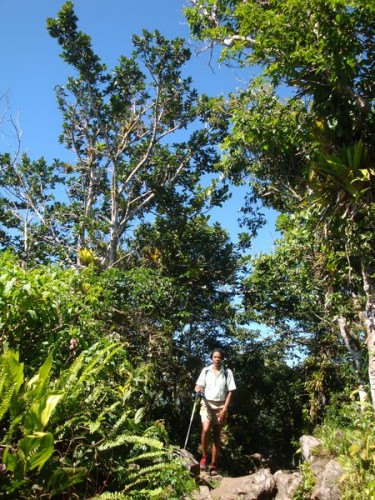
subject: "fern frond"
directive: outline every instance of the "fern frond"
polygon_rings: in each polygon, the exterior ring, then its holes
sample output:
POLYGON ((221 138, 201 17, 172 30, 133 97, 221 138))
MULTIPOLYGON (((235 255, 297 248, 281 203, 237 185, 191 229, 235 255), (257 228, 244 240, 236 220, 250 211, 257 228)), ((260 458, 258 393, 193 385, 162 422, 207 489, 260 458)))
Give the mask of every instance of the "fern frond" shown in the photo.
POLYGON ((129 410, 122 415, 112 427, 113 431, 117 431, 127 420, 129 417, 129 410))
POLYGON ((115 354, 123 349, 120 343, 113 343, 96 352, 92 360, 86 365, 79 378, 78 382, 83 383, 86 379, 91 378, 101 370, 115 354))
POLYGON ((56 427, 55 431, 56 433, 60 433, 62 431, 66 428, 70 427, 74 428, 76 426, 74 425, 76 422, 80 422, 82 420, 82 416, 80 415, 81 416, 76 416, 70 419, 65 421, 64 423, 57 427, 56 427))
POLYGON ((23 415, 19 415, 18 417, 12 418, 8 429, 1 442, 3 444, 7 444, 11 442, 12 442, 13 437, 16 433, 17 435, 18 427, 21 423, 23 419, 23 415))
POLYGON ((68 393, 72 386, 72 385, 76 385, 79 373, 83 366, 85 361, 85 357, 86 353, 82 352, 74 361, 70 367, 60 375, 59 380, 59 386, 63 387, 68 393))
POLYGON ((14 390, 13 386, 4 387, 4 384, 0 393, 0 422, 4 416, 10 409, 11 405, 11 401, 14 390))
POLYGON ((122 494, 124 493, 118 492, 105 492, 96 497, 102 500, 129 500, 129 496, 122 494))
POLYGON ((155 472, 159 472, 168 468, 168 463, 158 463, 147 467, 143 468, 129 476, 129 480, 135 480, 126 485, 123 490, 125 492, 130 490, 142 483, 150 481, 155 472))
MULTIPOLYGON (((118 395, 103 379, 103 376, 98 375, 95 380, 88 381, 85 385, 81 385, 76 387, 80 388, 79 393, 80 400, 83 396, 87 407, 102 409, 103 405, 102 403, 107 401, 119 400, 118 395)), ((121 404, 120 400, 118 402, 118 404, 121 404)), ((109 408, 104 411, 109 411, 109 408)))
POLYGON ((121 405, 121 403, 122 402, 118 401, 114 403, 109 407, 104 408, 103 412, 101 412, 97 418, 97 420, 101 419, 102 418, 107 414, 113 412, 117 407, 121 405))
POLYGON ((148 447, 155 448, 160 450, 164 449, 164 444, 158 440, 142 436, 130 435, 120 435, 116 440, 105 443, 97 448, 101 451, 104 451, 110 449, 120 446, 126 443, 140 444, 150 446, 148 447))
POLYGON ((147 494, 147 498, 152 498, 165 499, 166 497, 166 493, 165 489, 164 489, 160 487, 150 490, 151 489, 142 489, 135 492, 134 496, 135 498, 140 495, 144 495, 145 497, 147 494))
POLYGON ((9 377, 7 376, 7 372, 4 366, 2 364, 0 367, 0 399, 2 396, 2 392, 7 389, 7 388, 9 385, 9 377))
POLYGON ((71 390, 78 385, 81 385, 89 379, 95 379, 97 374, 105 367, 107 362, 118 352, 123 349, 120 343, 113 343, 101 348, 101 343, 98 342, 79 355, 68 369, 60 375, 59 385, 67 391, 71 390))
MULTIPOLYGON (((134 494, 134 498, 145 498, 147 494, 147 498, 165 498, 160 496, 166 491, 159 487, 152 490, 146 489, 139 490, 134 494)), ((106 492, 96 497, 102 500, 129 500, 129 494, 125 495, 124 493, 118 492, 106 492)), ((133 497, 133 495, 130 496, 133 497)))
MULTIPOLYGON (((129 480, 142 480, 149 479, 149 477, 144 478, 143 476, 150 476, 155 472, 159 472, 159 471, 168 469, 170 466, 168 462, 159 462, 146 467, 143 467, 136 471, 129 474, 129 480)), ((130 483, 124 487, 124 491, 129 488, 133 486, 133 483, 130 483)))
POLYGON ((150 452, 147 452, 128 459, 126 461, 127 464, 129 464, 137 462, 144 459, 157 458, 164 457, 169 455, 169 451, 154 451, 150 452))

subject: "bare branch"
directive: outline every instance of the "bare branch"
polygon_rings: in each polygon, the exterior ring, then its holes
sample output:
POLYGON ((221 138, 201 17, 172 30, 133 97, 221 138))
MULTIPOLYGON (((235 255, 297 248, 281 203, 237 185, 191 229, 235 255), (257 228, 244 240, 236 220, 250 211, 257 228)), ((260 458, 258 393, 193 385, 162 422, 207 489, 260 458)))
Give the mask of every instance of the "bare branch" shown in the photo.
POLYGON ((222 43, 226 46, 230 47, 234 45, 234 43, 239 41, 242 42, 246 42, 246 47, 250 48, 254 46, 255 42, 255 39, 249 36, 245 36, 235 34, 222 40, 222 43))

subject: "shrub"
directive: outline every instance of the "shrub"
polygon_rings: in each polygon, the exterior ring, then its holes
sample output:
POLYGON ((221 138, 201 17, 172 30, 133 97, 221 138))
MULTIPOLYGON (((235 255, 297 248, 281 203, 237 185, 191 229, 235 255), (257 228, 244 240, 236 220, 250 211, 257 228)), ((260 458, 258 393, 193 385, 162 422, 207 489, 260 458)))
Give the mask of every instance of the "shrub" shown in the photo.
POLYGON ((375 415, 372 406, 368 403, 361 403, 356 401, 343 406, 341 410, 323 424, 317 431, 318 436, 322 439, 325 447, 330 454, 334 455, 343 468, 345 472, 341 480, 342 499, 366 499, 375 497, 375 415))
POLYGON ((144 420, 149 408, 156 396, 151 390, 152 375, 147 364, 135 368, 129 362, 125 351, 120 343, 103 341, 82 352, 68 368, 53 376, 52 368, 52 351, 34 376, 25 378, 24 367, 17 352, 7 351, 1 356, 0 375, 0 412, 2 463, 2 471, 0 481, 0 494, 8 495, 19 498, 38 498, 42 495, 64 495, 70 497, 88 498, 106 491, 141 498, 149 498, 152 491, 160 498, 176 498, 190 491, 193 486, 181 464, 173 460, 167 434, 161 422, 148 423, 144 420))

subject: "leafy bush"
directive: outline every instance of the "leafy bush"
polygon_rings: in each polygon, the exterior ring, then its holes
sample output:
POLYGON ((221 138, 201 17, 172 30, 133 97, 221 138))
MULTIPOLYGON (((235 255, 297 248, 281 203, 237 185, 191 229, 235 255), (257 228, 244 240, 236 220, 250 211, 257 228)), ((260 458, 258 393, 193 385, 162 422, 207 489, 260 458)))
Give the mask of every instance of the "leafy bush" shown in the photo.
POLYGON ((335 413, 335 417, 328 417, 323 425, 317 429, 317 434, 322 440, 329 453, 335 456, 345 471, 342 481, 341 487, 343 491, 342 499, 365 499, 375 497, 375 416, 374 411, 370 403, 361 403, 357 401, 344 405, 340 411, 335 413))
POLYGON ((170 279, 161 277, 157 270, 137 269, 126 271, 111 269, 99 274, 93 266, 79 270, 65 269, 57 265, 38 266, 32 269, 24 269, 19 263, 17 258, 9 252, 1 252, 0 258, 0 347, 6 346, 19 352, 21 357, 26 363, 26 370, 41 364, 50 350, 54 347, 54 361, 57 368, 65 366, 67 362, 71 362, 76 354, 86 349, 104 337, 124 340, 132 356, 145 360, 156 350, 164 356, 165 352, 159 352, 161 346, 167 345, 170 352, 169 342, 176 327, 180 320, 179 315, 180 308, 176 298, 178 294, 170 279))
POLYGON ((2 473, 0 479, 0 494, 21 498, 36 498, 47 494, 51 496, 63 494, 72 497, 87 498, 105 492, 125 491, 128 496, 139 498, 149 498, 152 491, 158 492, 159 498, 175 498, 190 491, 193 486, 182 465, 172 460, 172 448, 168 443, 168 437, 161 422, 147 423, 144 418, 156 395, 150 390, 152 379, 148 364, 132 367, 121 344, 103 341, 80 354, 69 368, 54 376, 52 372, 52 352, 35 375, 29 378, 25 378, 24 367, 17 352, 7 351, 1 356, 0 391, 0 411, 2 463, 2 473))
POLYGON ((302 481, 298 486, 293 496, 293 500, 304 500, 310 497, 315 485, 316 481, 315 476, 312 470, 311 471, 311 466, 309 462, 303 462, 300 467, 300 470, 302 474, 302 481))
POLYGON ((57 365, 63 365, 74 356, 77 347, 84 350, 101 338, 106 328, 105 323, 108 319, 107 308, 102 305, 110 301, 109 290, 102 286, 93 269, 87 268, 78 273, 72 269, 63 269, 58 266, 40 266, 33 269, 24 269, 20 266, 16 257, 8 252, 0 253, 0 330, 0 345, 19 351, 21 357, 26 363, 26 369, 30 369, 41 364, 51 349, 55 350, 54 358, 57 365))

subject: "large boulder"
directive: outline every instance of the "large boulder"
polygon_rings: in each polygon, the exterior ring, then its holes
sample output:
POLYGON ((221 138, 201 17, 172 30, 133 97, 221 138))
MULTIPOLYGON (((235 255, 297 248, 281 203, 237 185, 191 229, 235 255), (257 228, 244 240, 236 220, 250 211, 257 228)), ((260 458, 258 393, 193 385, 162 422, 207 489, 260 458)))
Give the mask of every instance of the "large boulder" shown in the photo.
POLYGON ((276 482, 276 488, 277 492, 274 500, 289 500, 293 499, 295 493, 298 487, 302 480, 302 475, 299 471, 295 471, 287 472, 279 470, 273 476, 276 482))
POLYGON ((178 449, 173 452, 173 457, 179 460, 182 464, 193 476, 198 477, 200 473, 200 467, 199 463, 192 454, 185 449, 178 449))
POLYGON ((235 478, 226 477, 222 479, 220 486, 211 491, 211 498, 217 500, 255 500, 259 499, 264 500, 270 500, 274 498, 276 485, 275 480, 269 469, 262 469, 251 475, 235 478))
POLYGON ((314 461, 315 457, 318 457, 322 449, 322 441, 312 436, 307 435, 303 435, 300 439, 300 446, 302 459, 311 463, 314 461))
POLYGON ((311 495, 311 500, 339 500, 341 497, 341 493, 339 485, 339 481, 344 472, 342 468, 335 459, 328 459, 320 458, 322 459, 317 459, 311 464, 311 468, 314 473, 316 480, 315 487, 311 495))
POLYGON ((339 463, 331 457, 327 457, 322 454, 322 442, 318 439, 312 436, 303 436, 300 438, 301 452, 302 458, 310 464, 311 469, 314 474, 316 483, 310 498, 312 500, 339 500, 341 497, 341 493, 339 484, 340 479, 344 472, 339 463))

